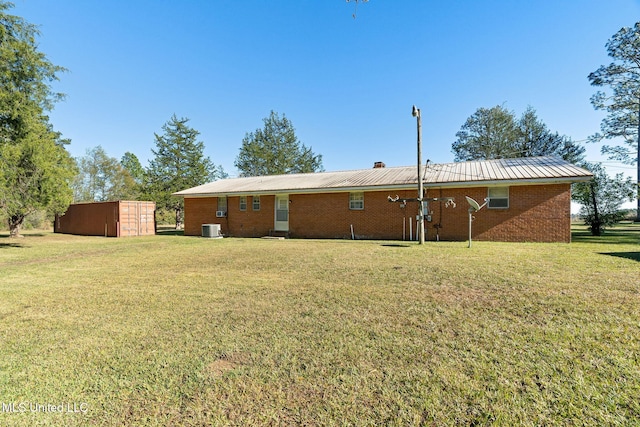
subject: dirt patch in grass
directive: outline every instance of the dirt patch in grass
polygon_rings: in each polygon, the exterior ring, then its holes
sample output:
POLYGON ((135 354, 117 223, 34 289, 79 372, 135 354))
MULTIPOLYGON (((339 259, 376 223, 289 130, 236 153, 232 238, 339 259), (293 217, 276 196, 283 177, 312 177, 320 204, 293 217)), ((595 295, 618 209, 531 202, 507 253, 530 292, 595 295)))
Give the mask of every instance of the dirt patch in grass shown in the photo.
POLYGON ((213 377, 221 377, 226 373, 240 368, 248 363, 248 358, 245 354, 239 353, 228 353, 230 354, 223 353, 215 360, 206 365, 205 370, 206 374, 213 377))
POLYGON ((207 365, 206 370, 207 374, 217 377, 221 376, 225 373, 232 370, 236 369, 237 365, 227 360, 217 360, 207 365))

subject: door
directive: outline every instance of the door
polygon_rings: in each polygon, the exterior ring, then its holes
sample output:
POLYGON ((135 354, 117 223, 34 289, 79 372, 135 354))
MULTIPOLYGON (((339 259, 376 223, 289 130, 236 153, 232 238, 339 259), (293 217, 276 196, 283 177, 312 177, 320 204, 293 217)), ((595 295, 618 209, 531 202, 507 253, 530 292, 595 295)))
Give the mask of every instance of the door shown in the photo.
POLYGON ((289 214, 289 202, 288 195, 275 195, 275 222, 274 229, 278 231, 289 231, 289 222, 288 218, 289 214))

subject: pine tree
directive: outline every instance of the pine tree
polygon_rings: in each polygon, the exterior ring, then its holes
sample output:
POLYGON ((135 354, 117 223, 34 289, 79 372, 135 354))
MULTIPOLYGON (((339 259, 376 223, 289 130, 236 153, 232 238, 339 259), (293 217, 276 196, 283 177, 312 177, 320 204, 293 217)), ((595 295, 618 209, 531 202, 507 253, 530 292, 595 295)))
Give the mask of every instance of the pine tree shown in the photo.
POLYGON ((253 132, 246 134, 242 142, 242 146, 235 163, 242 176, 256 176, 298 173, 305 173, 322 171, 322 156, 314 154, 311 148, 306 146, 299 141, 295 134, 295 130, 292 124, 285 115, 281 116, 271 110, 270 117, 263 119, 264 127, 253 132))
POLYGON ((562 158, 572 163, 578 163, 583 160, 585 149, 566 136, 551 132, 544 123, 540 120, 532 107, 528 107, 518 121, 514 114, 501 106, 491 108, 479 108, 473 115, 468 118, 456 135, 457 139, 452 146, 456 161, 539 156, 554 156, 562 158))
POLYGON ((204 156, 204 143, 197 140, 200 132, 188 126, 189 118, 178 118, 174 114, 168 122, 162 127, 163 135, 154 134, 156 149, 151 151, 154 156, 145 172, 144 185, 145 196, 156 202, 158 209, 165 209, 175 212, 176 229, 182 226, 184 208, 184 202, 182 198, 172 196, 172 193, 203 184, 225 176, 223 169, 216 167, 208 157, 204 156))
MULTIPOLYGON (((629 164, 637 164, 637 184, 640 186, 640 22, 636 22, 633 27, 625 27, 618 31, 606 44, 607 53, 615 61, 608 65, 600 67, 588 76, 590 83, 595 86, 607 86, 611 89, 611 93, 599 91, 590 99, 595 109, 607 111, 607 115, 601 122, 601 133, 597 133, 590 138, 594 142, 599 142, 605 139, 621 139, 624 145, 603 146, 602 152, 611 158, 629 164)), ((640 221, 640 197, 637 201, 636 221, 640 221)))

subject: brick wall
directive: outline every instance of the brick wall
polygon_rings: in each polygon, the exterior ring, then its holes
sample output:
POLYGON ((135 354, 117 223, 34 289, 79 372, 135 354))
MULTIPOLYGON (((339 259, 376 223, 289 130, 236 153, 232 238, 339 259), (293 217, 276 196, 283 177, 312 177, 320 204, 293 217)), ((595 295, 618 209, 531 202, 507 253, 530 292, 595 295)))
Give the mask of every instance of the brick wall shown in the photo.
POLYGON ((215 212, 217 204, 217 198, 205 198, 185 198, 184 203, 184 235, 201 235, 201 228, 202 224, 209 224, 220 223, 219 219, 215 217, 215 212))
POLYGON ((261 195, 260 200, 260 210, 253 211, 253 196, 247 196, 247 204, 245 212, 240 210, 240 197, 236 196, 227 198, 227 216, 223 218, 216 218, 218 197, 185 198, 185 226, 184 231, 185 235, 200 236, 202 224, 220 224, 222 235, 236 237, 260 237, 268 235, 270 230, 274 228, 274 205, 275 197, 271 195, 261 195))
POLYGON ((228 211, 226 225, 228 231, 222 233, 226 235, 240 237, 261 237, 269 235, 270 230, 274 229, 275 209, 275 196, 271 195, 262 195, 260 198, 260 209, 256 211, 253 210, 252 196, 246 196, 247 204, 245 212, 240 210, 240 197, 236 196, 227 198, 228 211))
MULTIPOLYGON (((400 203, 390 203, 386 197, 416 198, 416 190, 364 192, 364 210, 349 210, 349 193, 289 194, 289 236, 296 238, 322 238, 351 239, 351 225, 356 239, 373 239, 408 240, 411 235, 415 239, 418 202, 409 202, 403 209, 400 203)), ((486 207, 474 214, 472 239, 499 241, 570 242, 570 184, 555 184, 554 185, 512 186, 509 190, 509 209, 490 209, 486 207)), ((252 197, 247 195, 247 210, 241 212, 239 208, 239 197, 227 197, 228 214, 226 218, 216 218, 217 198, 185 198, 185 235, 201 235, 201 224, 210 223, 221 224, 223 235, 242 237, 260 237, 268 235, 270 230, 274 228, 274 208, 275 196, 262 195, 260 211, 252 211, 252 197)), ((424 222, 428 240, 435 240, 437 235, 441 240, 465 241, 468 237, 468 205, 464 196, 468 195, 481 203, 487 195, 487 187, 464 189, 429 189, 426 197, 455 197, 457 207, 445 207, 443 203, 430 202, 431 221, 424 222)))
MULTIPOLYGON (((486 206, 481 210, 473 215, 475 219, 472 224, 472 238, 477 240, 498 241, 570 242, 570 184, 552 184, 554 185, 513 186, 509 187, 509 209, 491 209, 486 206)), ((457 206, 455 209, 446 209, 437 203, 430 203, 429 210, 433 212, 432 222, 427 222, 427 238, 432 241, 435 237, 437 224, 441 225, 438 231, 441 239, 461 241, 468 239, 468 205, 464 196, 472 197, 481 204, 487 196, 488 189, 484 187, 483 188, 429 190, 426 197, 450 196, 455 198, 457 206)))
MULTIPOLYGON (((301 194, 290 196, 290 233, 291 237, 310 238, 328 238, 351 239, 351 225, 356 239, 391 239, 402 240, 403 221, 405 221, 406 235, 408 236, 408 221, 405 217, 415 217, 418 208, 417 203, 409 203, 406 208, 402 209, 399 203, 390 203, 387 198, 391 193, 386 192, 364 192, 364 210, 353 210, 349 208, 349 193, 301 194)), ((402 197, 416 197, 416 191, 399 191, 392 194, 402 197)))

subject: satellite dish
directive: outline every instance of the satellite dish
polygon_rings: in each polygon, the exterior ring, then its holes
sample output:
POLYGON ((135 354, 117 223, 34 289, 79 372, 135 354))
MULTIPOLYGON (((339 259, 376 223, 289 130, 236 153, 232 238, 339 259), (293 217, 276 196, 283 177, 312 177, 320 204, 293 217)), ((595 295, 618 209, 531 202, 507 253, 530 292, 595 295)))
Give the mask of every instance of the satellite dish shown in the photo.
POLYGON ((481 207, 474 199, 469 197, 470 196, 465 196, 466 199, 469 204, 475 211, 479 211, 481 208, 481 207))
POLYGON ((478 211, 484 207, 488 202, 488 198, 483 199, 485 203, 480 205, 472 198, 466 195, 465 197, 470 207, 468 211, 469 215, 469 248, 471 248, 472 230, 473 213, 478 211))

